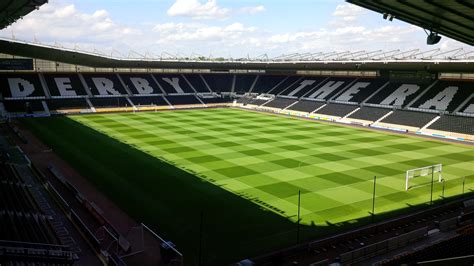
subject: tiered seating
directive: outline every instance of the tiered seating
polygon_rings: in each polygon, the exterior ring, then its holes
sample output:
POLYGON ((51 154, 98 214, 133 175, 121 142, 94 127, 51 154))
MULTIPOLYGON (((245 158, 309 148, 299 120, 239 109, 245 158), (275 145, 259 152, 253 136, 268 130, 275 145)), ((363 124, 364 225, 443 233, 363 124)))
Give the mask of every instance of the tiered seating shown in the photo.
POLYGON ((474 97, 472 98, 463 106, 462 107, 459 111, 460 112, 468 114, 472 114, 473 116, 474 112, 474 97))
POLYGON ((27 113, 40 112, 44 112, 44 107, 41 100, 5 100, 4 103, 5 108, 8 112, 15 113, 27 113))
POLYGON ((27 192, 24 184, 18 183, 9 183, 3 182, 5 183, 0 183, 0 188, 2 200, 2 203, 0 203, 0 208, 5 211, 22 212, 34 212, 36 211, 35 207, 32 202, 31 198, 28 197, 28 192, 27 192))
POLYGON ((212 98, 200 98, 203 102, 207 104, 220 103, 228 103, 232 102, 232 99, 229 97, 214 97, 212 98))
POLYGON ((130 97, 130 100, 133 102, 135 106, 168 106, 168 103, 164 100, 162 96, 137 96, 135 97, 130 97))
POLYGON ((380 122, 386 123, 402 125, 413 127, 417 127, 420 128, 424 126, 432 120, 437 116, 437 114, 411 111, 401 110, 397 110, 387 117, 380 122))
POLYGON ((52 74, 44 74, 44 77, 49 90, 51 96, 63 97, 86 96, 87 94, 77 74, 61 74, 56 73, 52 74), (60 90, 58 86, 62 86, 62 93, 60 90))
POLYGON ((165 96, 168 101, 173 105, 186 105, 203 104, 193 95, 189 95, 187 96, 165 96))
POLYGON ((0 212, 0 234, 3 241, 27 242, 30 243, 58 244, 58 241, 44 216, 40 215, 27 215, 15 213, 0 212))
POLYGON ((287 76, 280 76, 264 75, 260 75, 252 91, 250 92, 255 93, 266 93, 273 89, 274 87, 287 78, 287 76))
POLYGON ((267 102, 268 102, 268 100, 258 99, 254 99, 250 100, 247 104, 256 105, 260 106, 261 105, 267 102))
POLYGON ((127 92, 118 78, 116 74, 83 74, 84 79, 88 87, 93 95, 127 95, 127 92))
POLYGON ((300 80, 280 93, 280 95, 282 95, 299 98, 306 94, 310 91, 316 87, 326 78, 319 77, 305 77, 300 80))
POLYGON ((2 88, 2 94, 4 98, 8 98, 12 97, 14 98, 35 97, 43 97, 45 96, 43 88, 39 79, 39 77, 37 73, 31 74, 23 74, 10 73, 6 74, 0 74, 0 88, 2 88), (18 89, 11 90, 10 86, 9 79, 16 82, 12 82, 17 85, 18 89), (33 86, 33 91, 30 93, 28 93, 29 89, 21 88, 26 86, 23 85, 27 85, 28 87, 33 86), (18 93, 15 95, 11 94, 13 93, 18 93))
POLYGON ((473 87, 473 83, 463 82, 443 81, 439 81, 436 85, 429 89, 427 93, 426 93, 411 106, 412 107, 426 109, 436 109, 444 111, 452 112, 470 96, 474 93, 472 89, 473 87), (441 93, 443 94, 439 96, 439 101, 447 106, 440 105, 443 107, 436 108, 435 106, 425 106, 425 103, 431 100, 437 98, 435 97, 441 93))
MULTIPOLYGON (((416 251, 396 257, 389 261, 384 262, 382 265, 411 265, 417 262, 436 260, 450 258, 457 258, 474 254, 474 235, 471 231, 470 233, 462 233, 459 235, 416 251)), ((457 262, 460 265, 471 265, 473 260, 466 259, 468 260, 446 261, 432 264, 441 265, 455 265, 457 262)))
POLYGON ((427 128, 429 129, 453 132, 464 134, 474 135, 474 117, 464 117, 448 115, 444 115, 439 119, 427 128))
POLYGON ((257 77, 257 75, 236 75, 235 85, 234 88, 234 92, 238 94, 243 94, 250 91, 252 85, 257 77))
POLYGON ((310 113, 324 105, 326 103, 313 101, 304 100, 300 100, 299 102, 295 104, 288 108, 288 109, 296 111, 306 112, 310 113))
POLYGON ((188 74, 184 76, 186 77, 186 79, 191 83, 194 89, 198 92, 202 92, 207 93, 211 92, 206 84, 203 80, 200 74, 188 74))
POLYGON ((127 100, 125 97, 103 97, 101 98, 90 98, 90 100, 93 106, 97 108, 104 108, 123 107, 130 107, 131 105, 127 100))
POLYGON ((371 121, 376 121, 381 118, 387 114, 392 110, 390 109, 383 108, 367 107, 361 107, 359 110, 349 116, 348 118, 364 120, 371 121))
POLYGON ((343 117, 358 108, 358 106, 357 105, 353 105, 337 104, 331 103, 322 108, 315 113, 333 116, 343 117))
POLYGON ((50 110, 54 110, 73 109, 86 109, 90 108, 88 104, 84 98, 68 98, 66 99, 50 99, 46 100, 48 106, 50 110))
POLYGON ((381 87, 385 85, 388 81, 387 79, 383 78, 366 78, 364 79, 358 79, 355 85, 357 85, 357 83, 368 83, 370 84, 366 86, 368 87, 358 89, 359 91, 355 93, 350 93, 351 88, 348 88, 347 92, 351 94, 350 95, 346 95, 345 96, 346 92, 343 93, 334 99, 337 101, 347 102, 360 103, 361 103, 381 87), (348 100, 345 98, 349 98, 348 100))
POLYGON ((268 107, 270 107, 283 109, 292 104, 296 102, 297 100, 292 99, 280 98, 276 98, 263 106, 268 107))
POLYGON ((195 93, 195 92, 189 84, 184 78, 182 75, 176 74, 164 74, 162 75, 154 74, 154 76, 156 80, 167 94, 176 94, 191 93, 195 93))
POLYGON ((123 81, 133 95, 147 94, 152 95, 163 94, 163 92, 156 83, 153 79, 152 74, 139 74, 133 73, 135 74, 122 74, 120 75, 123 81))
POLYGON ((237 99, 237 103, 247 104, 248 103, 254 98, 252 97, 242 97, 237 99))
POLYGON ((319 84, 303 96, 303 97, 321 100, 326 101, 331 99, 338 94, 347 87, 350 83, 354 81, 354 78, 330 78, 319 84))
POLYGON ((203 74, 203 76, 210 88, 213 92, 229 92, 231 91, 232 83, 232 77, 231 75, 221 74, 203 74))
POLYGON ((304 78, 297 76, 289 76, 282 82, 277 85, 278 86, 273 87, 268 91, 266 93, 277 95, 284 91, 285 90, 289 87, 298 83, 298 81, 300 81, 304 78))
POLYGON ((17 174, 11 165, 3 163, 0 166, 0 240, 9 241, 54 244, 59 243, 45 217, 39 210, 33 198, 30 193, 28 188, 17 174))
POLYGON ((426 88, 434 82, 431 80, 394 80, 389 83, 384 89, 380 91, 369 99, 367 103, 375 104, 388 105, 394 105, 400 107, 404 107, 417 97, 426 88), (393 98, 395 96, 399 96, 401 102, 394 102, 386 103, 387 99, 393 98))

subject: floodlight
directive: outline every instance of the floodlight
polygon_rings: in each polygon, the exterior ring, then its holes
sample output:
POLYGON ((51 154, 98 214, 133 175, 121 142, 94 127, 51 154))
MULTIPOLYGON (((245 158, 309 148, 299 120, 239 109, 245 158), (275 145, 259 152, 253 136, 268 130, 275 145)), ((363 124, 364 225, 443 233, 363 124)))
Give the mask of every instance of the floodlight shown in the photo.
POLYGON ((433 45, 439 43, 440 39, 441 41, 441 36, 437 35, 439 34, 435 32, 430 32, 430 33, 427 38, 427 44, 429 45, 433 45))

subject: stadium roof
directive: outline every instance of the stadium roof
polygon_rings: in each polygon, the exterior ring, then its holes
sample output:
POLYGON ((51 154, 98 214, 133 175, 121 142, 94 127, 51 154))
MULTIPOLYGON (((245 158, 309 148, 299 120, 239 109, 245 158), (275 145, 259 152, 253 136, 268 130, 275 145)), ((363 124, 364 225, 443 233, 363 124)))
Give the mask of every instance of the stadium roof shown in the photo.
POLYGON ((34 10, 39 8, 42 5, 48 2, 48 0, 2 0, 0 3, 0 29, 6 28, 17 20, 21 18, 34 10))
POLYGON ((395 18, 423 28, 446 36, 470 45, 474 45, 474 1, 470 0, 378 0, 346 0, 346 1, 377 12, 393 16, 395 18))
POLYGON ((219 71, 226 71, 232 69, 282 71, 313 70, 352 71, 367 71, 390 70, 412 71, 455 72, 467 72, 474 73, 474 51, 467 52, 461 48, 450 51, 441 51, 437 49, 426 51, 421 51, 417 49, 406 51, 395 50, 389 51, 381 51, 333 52, 284 55, 270 59, 266 57, 233 59, 211 58, 184 58, 170 57, 150 58, 143 56, 139 58, 119 58, 95 52, 81 51, 67 48, 0 38, 0 52, 17 56, 99 68, 130 68, 153 69, 157 68, 170 69, 186 68, 191 69, 209 69, 219 71))

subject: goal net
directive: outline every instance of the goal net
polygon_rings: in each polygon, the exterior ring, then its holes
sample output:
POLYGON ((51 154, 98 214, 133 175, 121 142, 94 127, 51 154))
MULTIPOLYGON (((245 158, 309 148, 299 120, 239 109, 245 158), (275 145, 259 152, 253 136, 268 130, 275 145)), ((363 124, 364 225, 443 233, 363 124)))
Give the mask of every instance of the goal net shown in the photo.
POLYGON ((433 176, 438 182, 442 182, 442 164, 438 164, 436 165, 435 165, 419 168, 407 170, 406 175, 406 191, 410 189, 411 188, 424 185, 428 183, 431 183, 431 178, 432 174, 433 176))

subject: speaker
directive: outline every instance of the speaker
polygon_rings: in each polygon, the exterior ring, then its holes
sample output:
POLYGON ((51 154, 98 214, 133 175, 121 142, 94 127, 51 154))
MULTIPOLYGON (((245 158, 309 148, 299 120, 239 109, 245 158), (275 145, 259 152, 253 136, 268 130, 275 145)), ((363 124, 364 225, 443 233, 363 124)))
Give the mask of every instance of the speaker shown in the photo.
POLYGON ((440 36, 436 33, 431 32, 428 36, 427 39, 427 44, 429 45, 433 45, 439 43, 440 39, 441 41, 441 36, 440 36))

